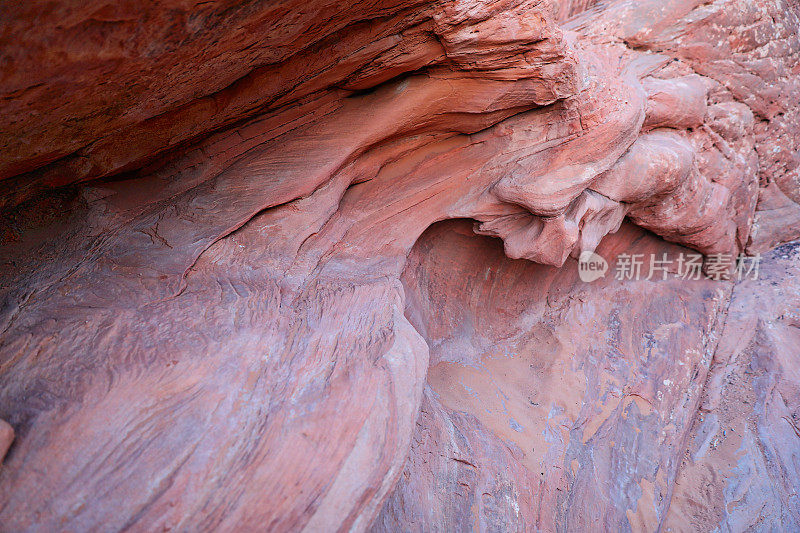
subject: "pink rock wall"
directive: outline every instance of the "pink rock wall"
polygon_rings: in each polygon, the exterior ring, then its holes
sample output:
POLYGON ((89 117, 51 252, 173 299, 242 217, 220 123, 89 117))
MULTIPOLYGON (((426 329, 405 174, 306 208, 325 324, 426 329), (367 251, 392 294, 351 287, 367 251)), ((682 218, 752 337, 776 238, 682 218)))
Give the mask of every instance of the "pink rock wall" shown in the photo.
POLYGON ((207 2, 14 4, 0 23, 3 134, 0 138, 0 458, 0 531, 183 530, 656 531, 797 527, 798 383, 791 363, 797 354, 797 246, 773 247, 800 238, 798 176, 799 8, 787 0, 548 2, 539 0, 334 2, 207 2), (737 284, 735 279, 579 281, 575 258, 593 250, 612 262, 623 254, 764 254, 764 278, 737 284))

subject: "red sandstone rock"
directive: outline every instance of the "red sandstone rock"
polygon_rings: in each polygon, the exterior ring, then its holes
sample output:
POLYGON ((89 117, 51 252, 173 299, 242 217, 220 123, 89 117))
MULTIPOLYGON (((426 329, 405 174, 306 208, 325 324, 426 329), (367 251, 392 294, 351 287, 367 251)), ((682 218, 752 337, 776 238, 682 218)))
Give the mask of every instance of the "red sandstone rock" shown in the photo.
MULTIPOLYGON (((18 433, 0 474, 0 530, 442 530, 642 530, 757 526, 765 523, 799 527, 794 464, 791 319, 780 333, 751 325, 791 314, 773 293, 756 306, 759 285, 717 280, 579 281, 574 258, 594 250, 611 261, 623 254, 737 253, 767 249, 800 236, 797 178, 798 8, 785 0, 558 2, 519 0, 333 2, 264 4, 248 2, 43 4, 10 5, 0 37, 7 58, 1 68, 0 204, 3 220, 0 250, 0 414, 18 433), (717 454, 697 454, 710 430, 702 422, 716 408, 718 420, 746 431, 751 464, 723 474, 728 487, 696 498, 687 488, 705 483, 708 471, 739 460, 735 441, 717 454), (731 340, 741 330, 772 339, 759 344, 758 367, 767 381, 744 380, 754 419, 714 381, 743 365, 731 340)), ((767 259, 785 292, 797 291, 796 260, 772 254, 767 259)))
POLYGON ((758 280, 749 279, 734 288, 725 325, 720 334, 720 342, 676 482, 671 506, 663 524, 668 531, 703 530, 718 527, 736 531, 777 527, 792 531, 800 525, 797 503, 797 489, 800 484, 800 466, 797 462, 800 408, 799 382, 797 375, 800 340, 800 290, 797 281, 800 270, 800 254, 796 243, 781 247, 767 255, 758 280))
POLYGON ((14 439, 14 432, 12 427, 8 423, 3 420, 0 420, 0 465, 2 464, 2 460, 5 456, 12 443, 14 439))
MULTIPOLYGON (((497 242, 470 236, 466 224, 448 223, 430 229, 417 244, 404 275, 407 297, 407 315, 432 348, 428 380, 439 401, 454 413, 467 413, 477 420, 465 428, 464 415, 448 415, 461 432, 487 433, 493 446, 469 444, 477 479, 450 479, 437 471, 452 471, 449 447, 462 450, 457 434, 441 443, 442 456, 426 459, 430 452, 412 444, 412 455, 396 492, 384 510, 383 524, 400 524, 400 530, 435 529, 446 520, 456 525, 443 530, 462 530, 477 522, 502 530, 557 530, 561 523, 575 530, 654 530, 666 512, 684 441, 692 423, 716 342, 713 333, 723 318, 730 287, 729 282, 662 280, 619 282, 612 272, 603 280, 590 285, 580 282, 574 262, 559 270, 503 257, 497 242), (483 489, 483 502, 470 503, 471 493, 493 472, 505 481, 483 489), (504 460, 493 447, 514 455, 515 461, 504 460), (414 505, 415 494, 425 494, 424 503, 414 505), (491 466, 495 460, 506 464, 506 469, 491 466)), ((604 240, 598 251, 611 262, 622 252, 676 256, 682 251, 630 226, 604 240)), ((436 434, 438 427, 424 417, 418 422, 414 443, 436 434)))

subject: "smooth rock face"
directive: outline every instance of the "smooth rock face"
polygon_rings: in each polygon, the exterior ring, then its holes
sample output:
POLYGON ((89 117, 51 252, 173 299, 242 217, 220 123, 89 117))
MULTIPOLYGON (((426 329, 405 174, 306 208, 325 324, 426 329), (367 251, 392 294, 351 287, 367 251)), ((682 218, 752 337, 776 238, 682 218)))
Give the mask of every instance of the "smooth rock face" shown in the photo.
POLYGON ((800 522, 796 465, 800 453, 797 318, 800 262, 794 245, 767 251, 800 236, 799 142, 800 122, 800 8, 788 0, 561 1, 526 0, 169 2, 29 2, 10 5, 2 21, 0 172, 0 407, 0 486, 0 531, 187 530, 375 530, 664 531, 796 528, 800 522), (706 274, 718 254, 764 253, 763 278, 737 283, 723 275, 680 281, 665 271, 641 280, 603 278, 590 284, 579 280, 576 257, 595 251, 611 263, 625 255, 707 254, 706 274))

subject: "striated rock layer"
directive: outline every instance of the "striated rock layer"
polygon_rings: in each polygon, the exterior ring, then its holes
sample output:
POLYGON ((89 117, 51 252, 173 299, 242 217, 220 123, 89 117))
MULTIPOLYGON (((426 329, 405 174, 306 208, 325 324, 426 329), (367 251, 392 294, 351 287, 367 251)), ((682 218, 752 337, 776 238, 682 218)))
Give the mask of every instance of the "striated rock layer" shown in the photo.
POLYGON ((800 7, 788 0, 550 1, 538 0, 389 0, 374 2, 90 2, 14 3, 0 23, 2 48, 0 163, 0 289, 0 531, 180 530, 633 531, 798 528, 799 397, 796 384, 798 267, 796 244, 768 251, 800 237, 800 110, 800 7), (670 276, 582 283, 575 259, 593 250, 612 263, 622 256, 705 253, 707 277, 682 281, 670 276), (714 256, 763 253, 763 278, 740 282, 712 269, 714 256))

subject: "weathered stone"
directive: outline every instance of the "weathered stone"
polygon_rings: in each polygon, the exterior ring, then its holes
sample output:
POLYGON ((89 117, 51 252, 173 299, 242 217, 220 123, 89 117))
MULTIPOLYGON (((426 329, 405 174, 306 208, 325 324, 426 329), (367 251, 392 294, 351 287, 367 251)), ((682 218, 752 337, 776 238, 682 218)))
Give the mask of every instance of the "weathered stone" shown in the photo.
POLYGON ((17 433, 0 472, 0 531, 121 530, 653 530, 796 526, 797 400, 792 379, 797 281, 794 248, 769 249, 800 237, 798 6, 788 0, 667 1, 419 0, 348 1, 110 3, 94 0, 82 4, 30 2, 10 5, 2 21, 0 177, 0 419, 0 458, 17 433), (591 285, 580 281, 575 258, 594 251, 612 263, 623 254, 710 256, 764 251, 766 276, 760 281, 680 280, 665 270, 639 280, 616 279, 613 271, 591 285), (711 423, 739 432, 710 453, 711 423), (711 480, 725 487, 700 491, 711 480))

